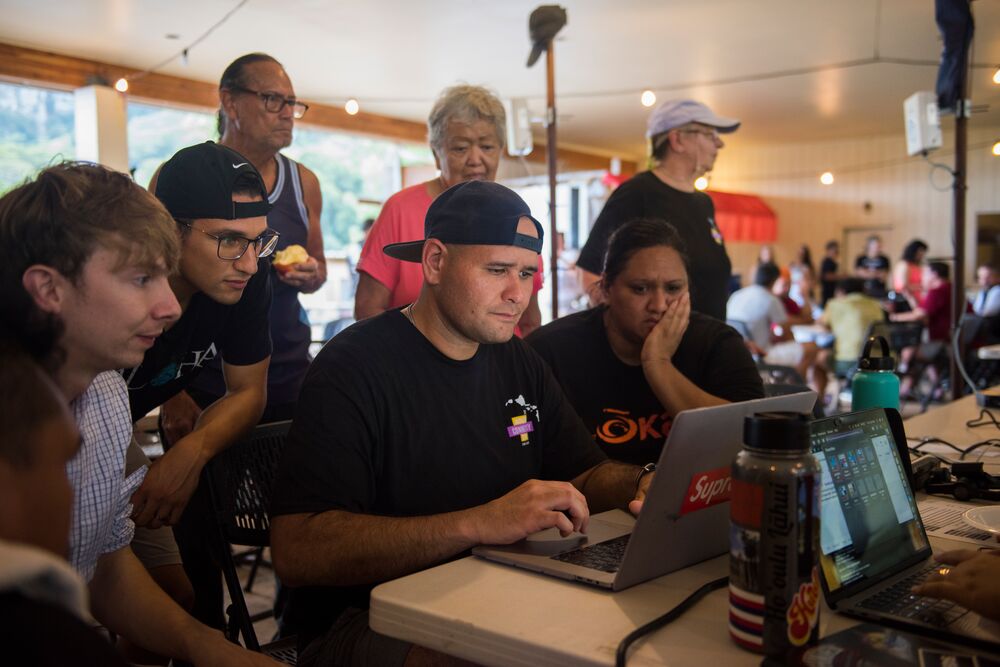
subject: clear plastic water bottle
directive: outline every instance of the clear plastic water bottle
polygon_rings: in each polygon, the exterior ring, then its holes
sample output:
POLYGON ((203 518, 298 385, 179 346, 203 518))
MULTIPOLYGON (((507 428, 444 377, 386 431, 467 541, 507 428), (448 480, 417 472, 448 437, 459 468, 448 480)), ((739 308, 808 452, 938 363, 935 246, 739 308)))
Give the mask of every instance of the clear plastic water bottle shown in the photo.
POLYGON ((899 409, 900 380, 895 373, 895 361, 890 355, 888 342, 882 336, 872 336, 866 342, 858 364, 858 371, 853 377, 851 386, 852 394, 852 412, 872 408, 888 408, 899 409), (872 355, 872 348, 876 343, 880 346, 881 356, 872 355))

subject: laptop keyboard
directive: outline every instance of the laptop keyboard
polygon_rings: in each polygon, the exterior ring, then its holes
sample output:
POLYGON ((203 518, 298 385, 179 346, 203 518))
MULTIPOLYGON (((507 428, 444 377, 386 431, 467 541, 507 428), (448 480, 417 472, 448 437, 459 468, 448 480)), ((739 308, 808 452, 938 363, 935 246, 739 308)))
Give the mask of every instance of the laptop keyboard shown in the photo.
POLYGON ((581 547, 552 556, 549 558, 609 573, 614 573, 618 571, 626 549, 631 534, 627 534, 617 538, 581 547))
POLYGON ((915 585, 921 582, 932 572, 938 569, 940 565, 930 565, 921 570, 868 598, 862 601, 858 606, 903 618, 921 622, 943 628, 952 624, 969 611, 967 609, 950 601, 913 595, 909 590, 915 585))

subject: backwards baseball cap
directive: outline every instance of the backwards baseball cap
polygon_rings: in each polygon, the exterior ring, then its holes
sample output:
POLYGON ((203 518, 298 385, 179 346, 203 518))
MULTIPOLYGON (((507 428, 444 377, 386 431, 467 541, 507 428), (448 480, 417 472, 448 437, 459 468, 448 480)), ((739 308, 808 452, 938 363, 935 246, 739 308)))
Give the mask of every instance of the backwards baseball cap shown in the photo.
POLYGON ((649 117, 647 123, 647 138, 653 137, 689 123, 698 123, 711 127, 716 128, 719 133, 730 133, 736 131, 740 125, 740 121, 736 119, 717 116, 705 104, 689 99, 665 101, 656 108, 649 117))
POLYGON ((268 194, 261 175, 248 159, 232 149, 210 141, 181 149, 161 167, 156 184, 155 194, 175 219, 222 219, 231 220, 265 216, 269 211, 268 194), (259 191, 262 201, 250 202, 233 202, 234 185, 238 179, 249 182, 251 191, 259 191))
POLYGON ((528 205, 514 191, 494 182, 473 180, 453 186, 437 197, 431 205, 425 218, 425 240, 388 244, 382 250, 389 256, 408 262, 420 262, 424 243, 426 239, 434 238, 446 244, 475 245, 495 245, 520 247, 540 253, 542 248, 543 230, 541 225, 531 214, 528 205), (516 232, 521 217, 532 219, 538 238, 516 232))

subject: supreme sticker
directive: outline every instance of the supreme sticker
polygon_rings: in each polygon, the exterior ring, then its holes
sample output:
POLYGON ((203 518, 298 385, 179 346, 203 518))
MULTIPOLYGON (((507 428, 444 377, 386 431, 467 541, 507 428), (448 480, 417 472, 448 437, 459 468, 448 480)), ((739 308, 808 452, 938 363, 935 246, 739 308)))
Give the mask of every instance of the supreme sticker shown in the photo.
POLYGON ((693 474, 679 514, 682 515, 709 507, 730 500, 732 488, 731 467, 727 466, 712 470, 693 474))

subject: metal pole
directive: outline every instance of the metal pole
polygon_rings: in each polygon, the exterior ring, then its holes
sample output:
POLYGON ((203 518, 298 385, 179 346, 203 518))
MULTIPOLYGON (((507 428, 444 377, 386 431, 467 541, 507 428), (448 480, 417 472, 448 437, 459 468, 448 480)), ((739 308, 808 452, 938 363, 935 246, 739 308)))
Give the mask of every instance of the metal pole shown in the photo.
MULTIPOLYGON (((965 288, 966 216, 967 164, 967 126, 970 103, 968 96, 968 61, 961 68, 960 98, 956 106, 955 139, 955 158, 953 195, 954 199, 953 207, 954 269, 952 285, 952 335, 954 336, 966 306, 965 288)), ((963 379, 959 372, 955 355, 950 355, 949 370, 951 400, 956 400, 962 396, 964 387, 963 379)), ((966 355, 965 346, 959 341, 959 355, 966 355)))
POLYGON ((558 286, 558 268, 557 263, 558 257, 556 215, 557 152, 554 63, 554 40, 549 40, 546 50, 547 74, 547 109, 546 113, 547 135, 547 157, 549 184, 550 249, 550 282, 552 298, 551 307, 553 320, 558 318, 559 293, 558 286))

